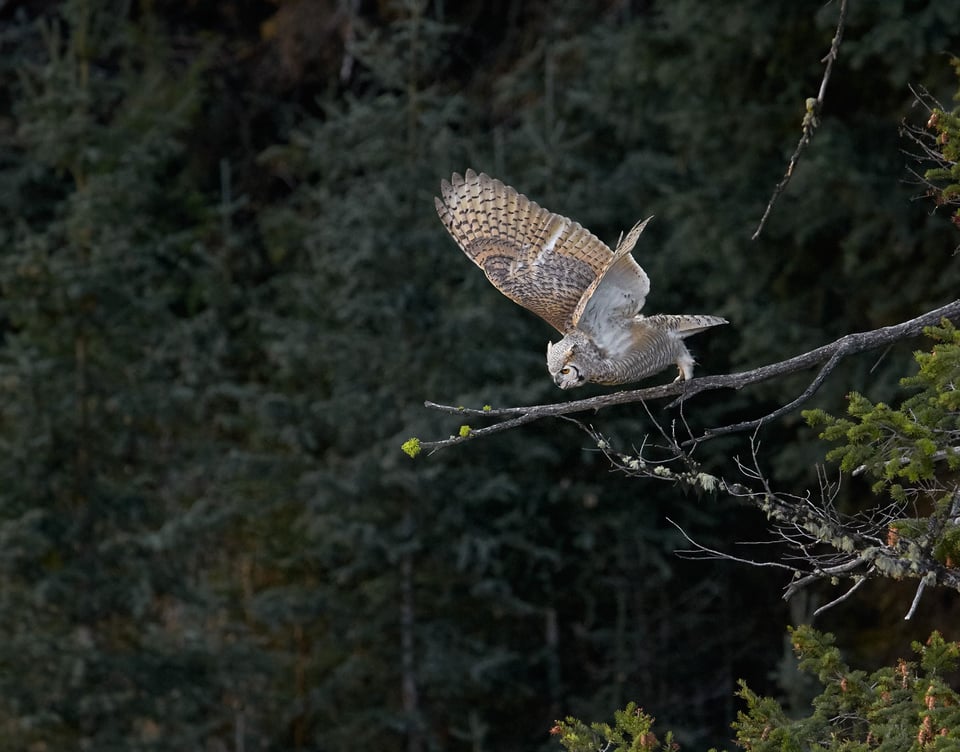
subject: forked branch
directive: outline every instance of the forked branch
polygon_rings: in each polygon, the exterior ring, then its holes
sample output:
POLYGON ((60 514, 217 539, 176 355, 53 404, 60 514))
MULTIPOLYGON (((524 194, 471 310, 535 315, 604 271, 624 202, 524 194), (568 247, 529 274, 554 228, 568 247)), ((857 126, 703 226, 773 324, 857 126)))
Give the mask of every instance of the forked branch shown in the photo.
MULTIPOLYGON (((764 513, 770 523, 770 540, 738 543, 749 546, 777 544, 774 559, 747 558, 703 545, 672 522, 692 547, 676 553, 685 558, 728 561, 736 564, 783 569, 792 574, 784 590, 785 599, 814 584, 849 582, 847 590, 813 612, 814 617, 850 598, 867 580, 881 578, 921 578, 915 605, 927 584, 960 591, 960 571, 946 558, 937 554, 937 542, 946 526, 955 527, 960 519, 960 488, 927 484, 924 492, 935 497, 952 492, 954 503, 931 519, 923 536, 901 534, 897 524, 908 513, 906 504, 895 501, 852 513, 844 512, 836 505, 841 478, 831 479, 824 468, 818 468, 819 489, 797 495, 776 490, 762 470, 758 454, 759 441, 756 434, 750 439, 750 460, 733 459, 740 478, 704 473, 692 455, 682 450, 673 431, 653 421, 654 433, 645 437, 641 447, 622 451, 589 426, 580 426, 615 469, 630 477, 670 482, 695 493, 721 491, 764 513)), ((905 618, 910 618, 917 607, 913 605, 905 618)))

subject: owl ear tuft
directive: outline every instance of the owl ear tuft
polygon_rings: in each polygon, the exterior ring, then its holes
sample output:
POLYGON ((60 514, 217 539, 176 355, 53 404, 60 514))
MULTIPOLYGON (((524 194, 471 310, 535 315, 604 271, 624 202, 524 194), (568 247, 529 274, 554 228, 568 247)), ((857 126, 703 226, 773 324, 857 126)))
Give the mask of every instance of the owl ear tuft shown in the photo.
MULTIPOLYGON (((570 345, 564 352, 562 358, 562 362, 566 362, 573 357, 576 345, 570 345)), ((548 341, 547 348, 547 355, 548 359, 552 357, 555 346, 552 341, 548 341)))

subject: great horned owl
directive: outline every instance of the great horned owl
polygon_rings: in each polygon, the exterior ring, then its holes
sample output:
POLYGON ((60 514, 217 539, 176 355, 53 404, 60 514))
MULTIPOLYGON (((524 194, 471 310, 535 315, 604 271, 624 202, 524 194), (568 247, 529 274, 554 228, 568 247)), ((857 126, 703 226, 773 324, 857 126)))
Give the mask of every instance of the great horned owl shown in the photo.
POLYGON ((634 382, 676 363, 679 381, 692 379, 694 361, 683 341, 686 337, 727 322, 721 317, 705 315, 640 315, 650 284, 646 274, 630 253, 650 218, 635 225, 614 251, 577 222, 550 212, 498 180, 467 170, 465 176, 454 173, 450 182, 441 181, 441 197, 434 200, 440 218, 456 242, 501 293, 543 318, 564 336, 557 344, 547 344, 547 367, 556 384, 565 390, 591 382, 609 386, 634 382))

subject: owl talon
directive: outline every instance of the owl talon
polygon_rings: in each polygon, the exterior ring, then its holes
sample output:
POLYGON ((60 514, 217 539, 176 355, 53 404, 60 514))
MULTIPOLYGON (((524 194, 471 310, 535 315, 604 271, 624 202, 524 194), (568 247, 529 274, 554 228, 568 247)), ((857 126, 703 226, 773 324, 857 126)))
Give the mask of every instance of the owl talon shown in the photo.
POLYGON ((676 361, 679 373, 674 382, 688 381, 692 379, 693 375, 693 371, 694 361, 687 351, 676 361))

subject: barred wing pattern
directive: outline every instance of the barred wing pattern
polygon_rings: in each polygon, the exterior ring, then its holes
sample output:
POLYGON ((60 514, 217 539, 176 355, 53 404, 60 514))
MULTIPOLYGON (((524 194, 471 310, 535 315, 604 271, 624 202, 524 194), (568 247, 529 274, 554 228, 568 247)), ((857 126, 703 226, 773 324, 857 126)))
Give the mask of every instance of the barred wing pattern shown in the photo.
MULTIPOLYGON (((435 200, 438 214, 449 232, 470 259, 480 267, 494 286, 509 298, 538 315, 563 334, 575 326, 586 304, 584 296, 593 294, 601 277, 617 259, 610 248, 577 222, 547 210, 498 180, 468 169, 463 177, 455 173, 450 182, 442 181, 441 196, 435 200)), ((628 253, 629 262, 618 264, 617 277, 622 284, 634 286, 633 314, 640 308, 649 286, 646 276, 628 253)), ((622 295, 616 301, 622 305, 622 295)))
POLYGON ((639 315, 650 288, 648 277, 630 254, 649 219, 637 224, 613 251, 580 224, 545 209, 504 183, 468 169, 463 176, 454 173, 450 182, 442 181, 441 196, 434 201, 441 220, 458 245, 504 295, 543 318, 564 336, 558 343, 547 343, 547 368, 557 386, 567 390, 588 383, 615 385, 629 383, 654 374, 673 364, 678 368, 678 379, 692 379, 694 360, 684 343, 685 337, 727 322, 720 317, 693 315, 639 315))

